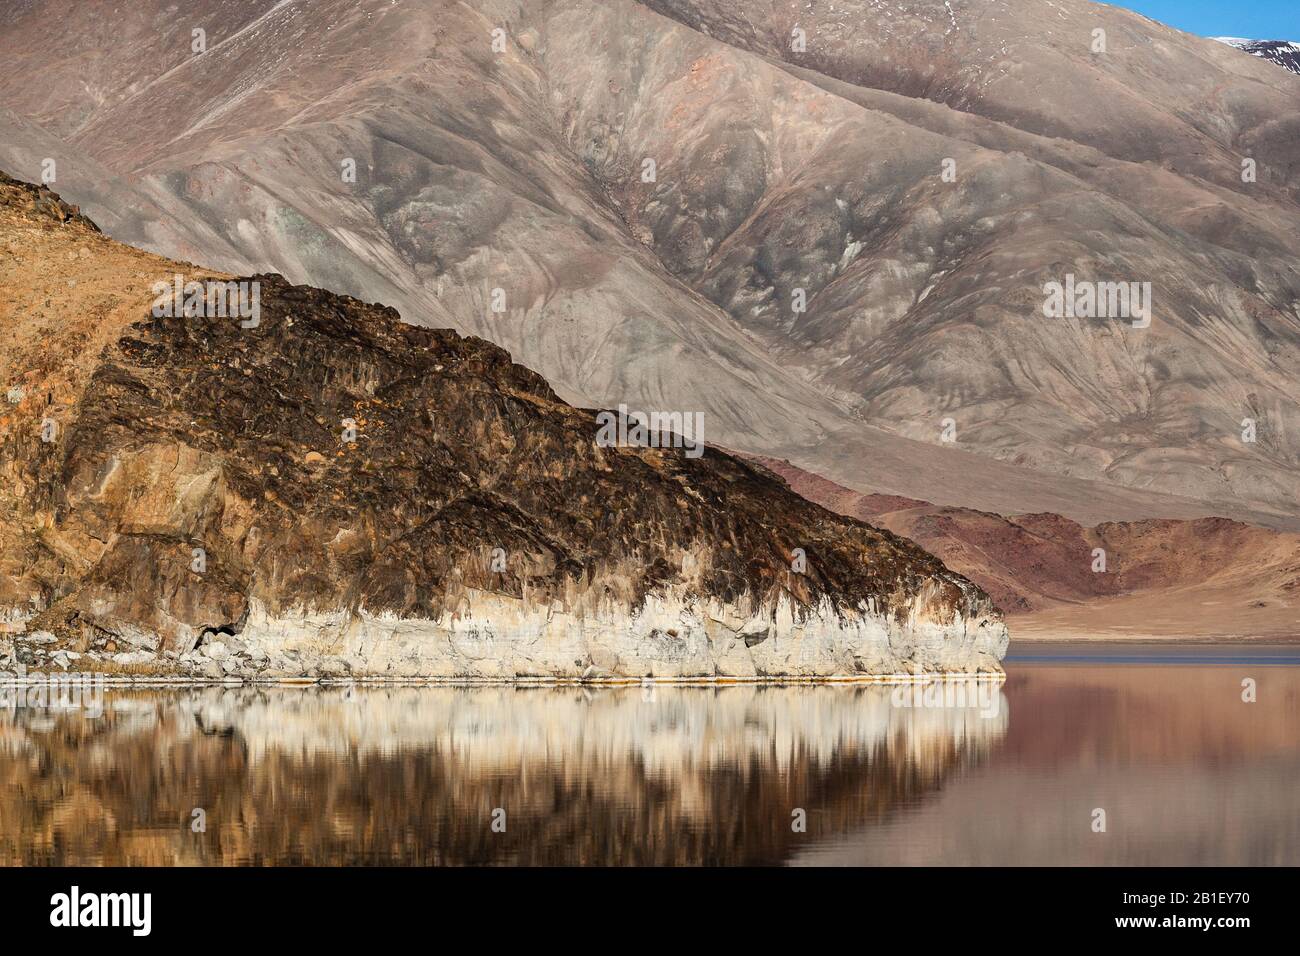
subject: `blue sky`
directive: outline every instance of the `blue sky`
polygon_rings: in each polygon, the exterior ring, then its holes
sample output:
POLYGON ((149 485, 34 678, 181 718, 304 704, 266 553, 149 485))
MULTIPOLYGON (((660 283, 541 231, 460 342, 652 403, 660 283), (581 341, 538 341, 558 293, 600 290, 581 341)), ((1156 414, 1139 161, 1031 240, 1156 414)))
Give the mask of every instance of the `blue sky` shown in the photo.
POLYGON ((1300 0, 1108 0, 1115 5, 1127 7, 1154 19, 1188 32, 1205 36, 1229 36, 1255 39, 1300 41, 1300 0))

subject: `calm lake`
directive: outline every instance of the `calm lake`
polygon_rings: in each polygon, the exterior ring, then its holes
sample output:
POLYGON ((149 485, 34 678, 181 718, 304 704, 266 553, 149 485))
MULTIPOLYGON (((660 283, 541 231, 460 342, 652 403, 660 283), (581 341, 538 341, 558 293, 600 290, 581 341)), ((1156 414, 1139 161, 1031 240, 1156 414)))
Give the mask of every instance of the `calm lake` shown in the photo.
POLYGON ((1012 646, 1004 684, 576 687, 297 687, 152 689, 100 687, 74 696, 0 688, 0 864, 743 864, 776 865, 980 864, 1291 865, 1300 863, 1300 647, 1019 646, 1012 646))

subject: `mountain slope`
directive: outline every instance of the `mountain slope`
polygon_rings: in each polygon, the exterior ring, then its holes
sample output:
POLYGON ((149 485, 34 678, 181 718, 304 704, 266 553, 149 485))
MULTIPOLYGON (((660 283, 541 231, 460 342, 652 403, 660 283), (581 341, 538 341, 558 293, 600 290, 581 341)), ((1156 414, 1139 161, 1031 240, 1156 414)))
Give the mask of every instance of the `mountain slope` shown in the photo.
POLYGON ((922 671, 997 670, 1007 631, 986 595, 908 541, 821 509, 736 458, 697 446, 659 447, 603 441, 595 414, 568 406, 535 374, 483 340, 404 324, 396 311, 262 275, 240 280, 151 256, 108 240, 53 193, 0 177, 0 321, 0 373, 9 403, 0 426, 0 615, 16 631, 17 664, 85 662, 251 676, 330 674, 500 678, 845 676, 922 671), (228 283, 246 283, 248 310, 214 313, 228 283), (169 304, 174 280, 188 283, 182 304, 198 314, 160 314, 159 281, 169 304))
POLYGON ((886 495, 858 493, 776 459, 756 461, 787 482, 797 493, 829 509, 890 530, 913 541, 986 590, 1010 619, 1018 639, 1176 638, 1181 639, 1292 639, 1300 629, 1300 535, 1216 518, 1101 523, 1090 528, 1055 514, 1000 515, 886 495), (1098 548, 1103 552, 1105 564, 1098 564, 1098 548))
POLYGON ((106 53, 76 0, 29 0, 0 35, 0 103, 62 144, 69 177, 98 165, 132 189, 77 187, 70 196, 121 221, 120 238, 245 274, 272 267, 292 279, 394 304, 411 322, 456 328, 502 344, 576 403, 704 411, 713 438, 731 447, 785 457, 845 484, 1004 512, 1047 509, 1083 520, 1223 514, 1280 524, 1294 519, 1299 492, 1300 222, 1300 80, 1212 41, 1187 36, 1126 11, 1076 0, 734 2, 695 0, 442 3, 145 1, 122 23, 119 52, 106 53), (1044 285, 1067 278, 1152 283, 1152 323, 1043 317, 1044 285), (72 24, 66 60, 50 64, 35 41, 52 15, 72 24), (207 29, 207 52, 191 54, 191 28, 207 29), (1106 30, 1106 53, 1092 53, 1094 29, 1106 30), (1242 159, 1256 160, 1256 180, 1242 182, 1242 159), (795 29, 807 35, 803 52, 790 49, 795 29), (132 215, 143 199, 161 215, 132 215))

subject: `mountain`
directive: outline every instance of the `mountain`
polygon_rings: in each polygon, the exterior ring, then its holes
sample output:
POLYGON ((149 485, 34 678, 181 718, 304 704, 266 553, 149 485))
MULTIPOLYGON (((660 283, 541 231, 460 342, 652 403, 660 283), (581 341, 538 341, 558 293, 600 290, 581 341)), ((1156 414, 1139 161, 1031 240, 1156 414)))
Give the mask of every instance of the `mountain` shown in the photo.
POLYGON ((697 426, 634 434, 636 410, 609 419, 564 403, 542 378, 484 340, 405 324, 395 310, 263 275, 240 278, 160 258, 116 243, 54 192, 0 176, 0 381, 6 386, 0 437, 0 618, 11 635, 0 647, 8 666, 247 677, 369 675, 463 678, 574 678, 838 676, 905 672, 998 671, 1008 632, 986 594, 908 541, 813 505, 764 472, 702 444, 697 426))
POLYGON ((795 492, 836 512, 857 518, 910 539, 986 590, 1004 612, 1018 639, 1170 638, 1291 640, 1300 628, 1300 535, 1218 518, 1190 520, 1152 519, 1085 526, 1056 514, 1001 515, 886 495, 859 493, 779 460, 759 459, 754 462, 788 483, 795 492))
POLYGON ((1217 37, 1218 41, 1274 63, 1295 74, 1300 75, 1300 43, 1285 41, 1263 41, 1224 37, 1217 37))
POLYGON ((145 0, 116 8, 111 45, 87 0, 21 0, 0 28, 0 164, 32 180, 54 159, 57 186, 119 240, 242 275, 265 271, 396 307, 409 322, 480 336, 503 346, 577 405, 703 412, 712 442, 788 460, 848 487, 1006 514, 1048 510, 1082 523, 1217 515, 1294 528, 1300 496, 1300 79, 1214 41, 1192 37, 1120 8, 1076 0, 496 0, 394 4, 385 0, 145 0), (1120 280, 1149 290, 1150 319, 1045 317, 1052 283, 1088 289, 1120 280), (50 57, 46 35, 60 22, 59 56, 50 57))

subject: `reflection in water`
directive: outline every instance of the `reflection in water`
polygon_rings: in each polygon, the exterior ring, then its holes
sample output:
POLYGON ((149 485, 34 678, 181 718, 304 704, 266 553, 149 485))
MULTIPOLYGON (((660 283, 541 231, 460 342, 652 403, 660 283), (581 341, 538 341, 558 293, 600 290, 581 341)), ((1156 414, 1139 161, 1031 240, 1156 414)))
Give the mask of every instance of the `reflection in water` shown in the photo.
POLYGON ((958 769, 976 766, 1007 731, 1009 711, 998 685, 970 683, 921 689, 905 686, 530 688, 299 688, 109 689, 97 709, 40 708, 27 699, 0 712, 0 864, 465 864, 470 863, 757 864, 786 862, 800 848, 854 831, 925 799, 958 769), (195 808, 204 811, 207 832, 190 832, 195 808), (491 829, 496 808, 505 810, 505 833, 491 829), (806 831, 793 827, 795 809, 806 810, 806 831))
POLYGON ((1236 659, 1227 664, 1081 664, 1012 660, 1006 685, 719 687, 109 689, 81 710, 36 696, 0 698, 0 864, 49 864, 476 864, 1261 864, 1300 864, 1300 667, 1236 659), (1107 809, 1108 832, 1092 833, 1092 810, 1107 809), (193 809, 206 811, 206 833, 190 832, 193 809), (1242 701, 1242 679, 1256 680, 1257 702, 1242 701), (792 810, 806 810, 806 832, 792 829, 792 810), (505 833, 491 830, 495 808, 505 810, 505 833))
POLYGON ((1012 721, 991 757, 973 773, 955 773, 940 792, 890 819, 796 853, 794 862, 818 864, 1243 866, 1300 864, 1300 672, 1294 648, 1286 666, 1247 654, 1229 666, 1166 665, 1023 665, 1010 660, 1005 690, 1012 721), (1107 810, 1107 833, 1091 831, 1093 809, 1107 810), (1243 701, 1243 679, 1255 681, 1255 702, 1243 701))

